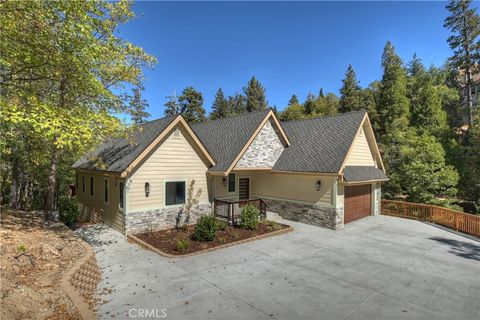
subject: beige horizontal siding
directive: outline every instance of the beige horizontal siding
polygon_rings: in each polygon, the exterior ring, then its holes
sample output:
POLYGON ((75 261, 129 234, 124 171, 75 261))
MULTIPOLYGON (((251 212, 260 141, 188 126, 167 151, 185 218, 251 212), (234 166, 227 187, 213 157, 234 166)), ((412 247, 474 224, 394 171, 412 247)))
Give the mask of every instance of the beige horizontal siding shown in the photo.
POLYGON ((375 164, 371 149, 368 142, 363 127, 360 133, 356 138, 354 142, 351 150, 346 161, 346 166, 374 166, 375 164))
POLYGON ((165 207, 165 193, 164 186, 166 181, 171 181, 176 180, 181 181, 185 180, 187 189, 190 181, 195 179, 195 193, 200 187, 202 191, 200 198, 200 203, 208 203, 207 172, 208 167, 195 148, 193 142, 183 128, 181 128, 178 137, 172 133, 140 164, 138 168, 130 177, 127 206, 128 206, 128 212, 132 212, 160 208, 165 207), (146 197, 144 187, 147 181, 150 185, 150 192, 149 197, 146 197))
POLYGON ((336 177, 317 176, 289 174, 284 174, 265 172, 257 172, 251 171, 251 193, 256 196, 312 203, 327 205, 333 205, 333 196, 332 198, 333 187, 336 177), (319 179, 321 182, 321 187, 318 192, 314 186, 319 179))
POLYGON ((90 211, 91 214, 96 214, 107 224, 113 228, 123 233, 124 231, 124 213, 119 207, 119 182, 124 180, 103 174, 86 174, 81 172, 77 172, 79 181, 77 195, 77 200, 90 211), (107 204, 104 200, 104 179, 108 177, 109 185, 109 194, 107 204), (90 177, 94 177, 94 196, 90 196, 90 177), (82 191, 82 176, 85 176, 85 192, 82 191))

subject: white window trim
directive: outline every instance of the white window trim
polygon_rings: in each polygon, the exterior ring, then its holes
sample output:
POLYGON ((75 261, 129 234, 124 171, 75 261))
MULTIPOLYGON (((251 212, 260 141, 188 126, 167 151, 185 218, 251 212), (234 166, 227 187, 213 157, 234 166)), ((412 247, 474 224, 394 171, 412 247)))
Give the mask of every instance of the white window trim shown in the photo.
POLYGON ((236 172, 232 172, 226 177, 227 179, 227 184, 226 186, 227 190, 226 190, 228 195, 235 195, 237 194, 238 186, 238 176, 236 172), (230 174, 236 175, 235 176, 235 189, 232 193, 232 191, 229 191, 229 178, 230 174))
POLYGON ((163 188, 163 194, 164 202, 163 200, 164 206, 164 207, 173 208, 179 207, 177 208, 179 208, 184 206, 188 199, 187 198, 188 183, 189 183, 187 178, 180 178, 176 179, 164 179, 163 188), (166 183, 168 182, 185 182, 185 201, 183 204, 179 204, 167 205, 166 202, 166 183))
POLYGON ((105 177, 104 180, 103 198, 103 200, 105 204, 109 204, 110 197, 109 186, 109 178, 107 177, 105 177), (107 201, 105 201, 105 181, 107 181, 106 187, 107 195, 107 201))
POLYGON ((89 182, 90 190, 90 197, 94 198, 95 196, 95 178, 94 176, 90 176, 89 182), (92 179, 93 177, 93 184, 91 184, 90 179, 92 179), (93 190, 92 188, 93 186, 93 190))

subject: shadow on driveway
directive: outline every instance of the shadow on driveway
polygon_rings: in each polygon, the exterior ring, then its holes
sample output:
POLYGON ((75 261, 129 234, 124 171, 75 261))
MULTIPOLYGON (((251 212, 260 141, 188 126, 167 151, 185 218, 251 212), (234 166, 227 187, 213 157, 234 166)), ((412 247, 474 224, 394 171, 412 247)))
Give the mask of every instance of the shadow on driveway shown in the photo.
POLYGON ((433 240, 445 245, 449 246, 450 248, 449 252, 461 257, 468 259, 480 261, 480 245, 475 244, 468 242, 451 239, 444 238, 440 237, 430 237, 429 239, 433 240))

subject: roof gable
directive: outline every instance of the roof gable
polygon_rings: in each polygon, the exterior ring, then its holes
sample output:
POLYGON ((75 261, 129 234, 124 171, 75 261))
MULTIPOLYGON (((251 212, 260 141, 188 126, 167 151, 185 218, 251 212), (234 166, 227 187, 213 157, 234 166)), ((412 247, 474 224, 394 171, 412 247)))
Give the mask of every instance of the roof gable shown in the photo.
POLYGON ((270 111, 265 111, 253 112, 232 117, 213 120, 201 123, 197 123, 192 125, 193 130, 203 143, 208 151, 216 160, 216 164, 208 170, 211 172, 226 172, 231 165, 255 132, 259 127, 270 111))
POLYGON ((163 118, 140 125, 137 129, 132 131, 127 137, 110 139, 100 145, 92 152, 84 156, 75 162, 73 167, 79 169, 98 170, 121 173, 123 177, 129 172, 156 146, 175 128, 179 125, 183 126, 207 160, 214 166, 215 162, 188 124, 181 115, 176 115, 163 118))
POLYGON ((291 142, 291 145, 285 149, 272 169, 275 171, 306 172, 335 173, 340 172, 347 154, 362 123, 366 115, 366 111, 356 111, 347 113, 311 119, 289 121, 281 123, 285 131, 291 142))

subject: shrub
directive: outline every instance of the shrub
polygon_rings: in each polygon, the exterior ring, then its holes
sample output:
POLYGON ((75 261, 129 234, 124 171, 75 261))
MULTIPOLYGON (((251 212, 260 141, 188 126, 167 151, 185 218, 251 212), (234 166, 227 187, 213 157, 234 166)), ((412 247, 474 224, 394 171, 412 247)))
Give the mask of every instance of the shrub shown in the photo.
POLYGON ((240 227, 243 229, 248 229, 255 230, 257 227, 259 220, 259 210, 253 206, 251 205, 248 205, 244 206, 240 215, 240 227))
POLYGON ((220 237, 219 236, 218 241, 220 244, 225 244, 227 241, 228 240, 224 237, 220 237))
POLYGON ((283 227, 283 226, 275 222, 271 221, 264 221, 266 222, 262 222, 267 226, 267 230, 270 231, 277 231, 282 229, 283 227))
POLYGON ((218 230, 222 230, 222 231, 226 229, 228 227, 228 223, 227 222, 222 220, 216 219, 215 222, 217 231, 218 230))
POLYGON ((182 235, 176 238, 176 240, 175 249, 180 252, 183 252, 190 248, 190 240, 184 235, 182 235))
POLYGON ((194 233, 193 235, 193 239, 199 241, 211 241, 215 238, 215 234, 217 230, 216 227, 216 220, 213 216, 209 215, 203 215, 198 221, 195 227, 194 233))
POLYGON ((60 220, 70 227, 75 224, 78 220, 79 219, 80 211, 77 203, 75 199, 72 199, 67 197, 63 197, 59 199, 59 216, 60 220))

